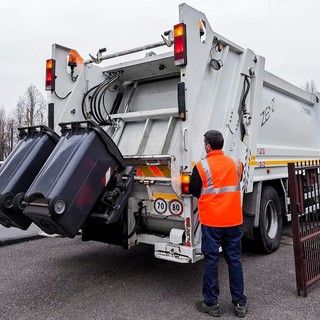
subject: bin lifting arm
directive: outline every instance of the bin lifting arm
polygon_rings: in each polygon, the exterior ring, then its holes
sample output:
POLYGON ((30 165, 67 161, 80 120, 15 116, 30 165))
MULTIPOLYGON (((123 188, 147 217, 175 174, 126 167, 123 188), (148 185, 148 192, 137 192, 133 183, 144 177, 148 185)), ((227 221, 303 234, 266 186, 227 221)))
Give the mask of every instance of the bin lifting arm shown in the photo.
POLYGON ((94 63, 98 64, 105 60, 122 56, 142 51, 166 45, 166 46, 170 47, 172 46, 174 41, 173 36, 173 31, 172 30, 164 32, 164 35, 161 35, 163 41, 158 42, 143 46, 111 54, 103 56, 102 55, 103 52, 107 52, 105 48, 99 50, 96 58, 89 54, 89 55, 91 59, 84 61, 84 64, 94 63))

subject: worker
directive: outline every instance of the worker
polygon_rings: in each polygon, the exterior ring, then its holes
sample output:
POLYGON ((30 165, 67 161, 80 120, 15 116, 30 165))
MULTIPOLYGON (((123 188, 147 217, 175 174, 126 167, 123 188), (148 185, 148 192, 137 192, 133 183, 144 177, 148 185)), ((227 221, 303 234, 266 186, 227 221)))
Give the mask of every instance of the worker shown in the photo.
POLYGON ((243 221, 240 188, 240 184, 242 173, 242 163, 225 155, 222 150, 224 143, 224 139, 220 131, 214 130, 210 130, 204 134, 204 141, 206 153, 206 158, 197 163, 193 169, 189 189, 191 194, 199 199, 198 203, 199 217, 201 223, 202 237, 202 252, 204 256, 203 299, 195 304, 198 311, 203 312, 215 317, 221 317, 221 309, 218 301, 219 291, 218 271, 219 251, 220 245, 228 266, 229 274, 229 283, 233 306, 237 317, 245 317, 247 313, 246 297, 244 294, 244 288, 243 273, 241 259, 241 240, 243 233, 242 225, 243 221))

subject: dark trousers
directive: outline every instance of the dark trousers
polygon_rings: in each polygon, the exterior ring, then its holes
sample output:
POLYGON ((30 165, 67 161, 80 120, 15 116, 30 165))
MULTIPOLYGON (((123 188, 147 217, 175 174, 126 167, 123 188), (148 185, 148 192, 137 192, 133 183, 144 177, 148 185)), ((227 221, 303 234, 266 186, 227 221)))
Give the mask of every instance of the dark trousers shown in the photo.
POLYGON ((221 245, 225 259, 228 265, 229 275, 229 283, 232 300, 234 304, 238 303, 242 305, 246 304, 246 298, 244 294, 244 289, 243 274, 241 260, 241 240, 243 233, 241 226, 229 227, 211 227, 202 225, 202 252, 205 258, 204 265, 203 293, 204 301, 209 305, 218 303, 219 289, 218 272, 219 252, 219 248, 221 245))

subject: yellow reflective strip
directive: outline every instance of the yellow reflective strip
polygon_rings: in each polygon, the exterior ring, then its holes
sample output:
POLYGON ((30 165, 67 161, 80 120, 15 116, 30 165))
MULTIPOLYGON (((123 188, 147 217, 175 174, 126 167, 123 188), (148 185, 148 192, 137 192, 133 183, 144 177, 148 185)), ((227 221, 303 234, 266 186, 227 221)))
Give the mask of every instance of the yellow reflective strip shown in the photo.
POLYGON ((259 166, 260 163, 262 163, 265 165, 263 166, 274 165, 287 165, 289 163, 305 162, 312 161, 316 161, 314 160, 268 160, 266 161, 249 161, 249 166, 259 166))
POLYGON ((249 161, 249 166, 254 166, 258 165, 258 162, 256 161, 249 161))
POLYGON ((143 165, 139 165, 138 167, 143 176, 150 177, 154 177, 158 176, 159 177, 163 177, 170 178, 171 176, 171 170, 169 166, 153 166, 143 165))
POLYGON ((162 173, 164 177, 169 178, 171 177, 171 170, 169 166, 158 166, 158 168, 162 173))
POLYGON ((296 161, 290 160, 269 160, 264 162, 266 163, 264 164, 269 165, 287 165, 289 163, 294 162, 296 161))
POLYGON ((169 200, 178 199, 178 196, 176 194, 172 194, 158 193, 154 193, 153 196, 154 199, 159 198, 161 198, 165 200, 169 200))
POLYGON ((152 166, 154 165, 150 166, 149 165, 149 169, 152 171, 153 175, 153 176, 158 177, 162 177, 163 175, 161 171, 158 166, 152 166))
POLYGON ((153 173, 148 166, 143 165, 139 165, 139 168, 141 172, 143 175, 144 176, 150 177, 154 177, 154 174, 153 173))

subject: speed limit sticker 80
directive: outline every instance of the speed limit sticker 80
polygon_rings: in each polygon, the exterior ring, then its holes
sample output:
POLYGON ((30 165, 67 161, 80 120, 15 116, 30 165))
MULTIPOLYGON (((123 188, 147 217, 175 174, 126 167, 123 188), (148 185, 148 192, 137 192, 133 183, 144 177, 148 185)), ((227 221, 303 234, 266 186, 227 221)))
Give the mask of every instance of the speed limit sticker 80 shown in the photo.
POLYGON ((154 207, 155 211, 159 214, 170 214, 176 216, 180 216, 183 212, 183 207, 182 202, 176 199, 174 199, 170 201, 166 201, 165 199, 161 198, 157 198, 154 202, 154 207))

